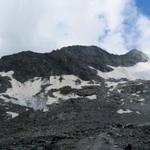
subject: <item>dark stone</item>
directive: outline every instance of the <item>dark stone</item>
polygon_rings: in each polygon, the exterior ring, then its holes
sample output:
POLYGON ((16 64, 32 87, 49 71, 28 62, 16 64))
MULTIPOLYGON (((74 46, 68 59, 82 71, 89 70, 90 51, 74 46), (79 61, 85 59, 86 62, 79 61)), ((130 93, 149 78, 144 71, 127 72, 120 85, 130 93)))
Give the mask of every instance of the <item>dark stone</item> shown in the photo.
POLYGON ((70 86, 66 86, 62 88, 60 88, 60 93, 64 95, 70 94, 74 91, 70 86))
POLYGON ((6 88, 11 88, 11 85, 10 80, 12 80, 8 77, 4 77, 0 76, 0 93, 2 93, 6 91, 8 89, 6 88))
POLYGON ((133 145, 129 144, 125 147, 125 150, 132 150, 132 146, 133 145))

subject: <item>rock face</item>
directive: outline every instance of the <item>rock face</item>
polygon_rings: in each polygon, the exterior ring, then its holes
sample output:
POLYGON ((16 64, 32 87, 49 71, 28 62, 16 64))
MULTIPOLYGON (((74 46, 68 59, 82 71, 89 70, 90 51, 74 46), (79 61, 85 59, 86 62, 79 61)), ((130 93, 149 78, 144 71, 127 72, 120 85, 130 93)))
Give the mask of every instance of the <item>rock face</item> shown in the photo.
POLYGON ((130 66, 134 65, 139 62, 144 62, 148 61, 148 57, 144 54, 143 53, 136 50, 132 50, 132 51, 122 56, 110 54, 100 48, 93 46, 88 47, 84 46, 71 46, 69 47, 65 47, 59 50, 53 51, 50 53, 41 54, 32 52, 31 51, 23 52, 16 54, 8 56, 5 56, 0 59, 0 69, 1 73, 3 71, 7 72, 13 70, 14 72, 14 77, 18 80, 22 82, 23 82, 35 77, 47 77, 53 75, 69 74, 67 75, 73 74, 78 76, 83 79, 88 80, 92 79, 96 76, 96 72, 88 67, 89 66, 93 67, 104 72, 107 72, 113 70, 107 65, 114 66, 130 66))
POLYGON ((11 85, 10 80, 12 80, 8 77, 4 77, 0 76, 0 93, 2 93, 6 91, 8 89, 6 88, 11 88, 11 85))
POLYGON ((18 149, 29 150, 96 150, 100 149, 105 150, 128 150, 132 149, 139 150, 149 150, 150 148, 150 91, 150 77, 148 76, 150 72, 149 57, 137 50, 133 50, 123 55, 113 55, 95 46, 70 46, 48 53, 40 54, 29 51, 3 57, 0 60, 0 144, 0 149, 5 150, 9 149, 14 150, 18 149), (133 76, 136 78, 131 78, 133 76))

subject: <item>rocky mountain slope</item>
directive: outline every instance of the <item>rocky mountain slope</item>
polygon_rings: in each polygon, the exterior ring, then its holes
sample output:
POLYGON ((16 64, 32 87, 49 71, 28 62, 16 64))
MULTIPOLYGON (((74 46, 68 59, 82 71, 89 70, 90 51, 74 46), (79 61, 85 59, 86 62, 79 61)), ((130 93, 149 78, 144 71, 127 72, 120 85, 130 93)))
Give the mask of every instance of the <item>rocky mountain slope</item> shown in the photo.
POLYGON ((0 117, 1 121, 0 126, 0 149, 4 150, 11 149, 23 149, 27 150, 34 149, 45 150, 43 149, 53 150, 96 150, 100 149, 105 150, 128 150, 132 149, 139 150, 149 150, 150 148, 150 99, 150 62, 148 56, 137 50, 132 50, 126 54, 122 55, 117 55, 111 54, 95 46, 71 46, 47 53, 40 54, 29 51, 23 52, 9 56, 5 56, 0 59, 0 117))

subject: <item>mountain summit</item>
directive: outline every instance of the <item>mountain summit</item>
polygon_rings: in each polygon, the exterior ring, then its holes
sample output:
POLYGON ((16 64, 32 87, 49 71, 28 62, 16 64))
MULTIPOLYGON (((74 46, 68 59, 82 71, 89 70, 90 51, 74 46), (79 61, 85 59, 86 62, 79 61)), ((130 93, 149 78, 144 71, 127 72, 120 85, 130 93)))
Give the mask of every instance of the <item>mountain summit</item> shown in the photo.
POLYGON ((129 55, 127 56, 132 57, 140 61, 144 61, 142 62, 147 61, 149 60, 149 57, 144 53, 143 52, 136 49, 133 49, 126 54, 127 55, 129 55))

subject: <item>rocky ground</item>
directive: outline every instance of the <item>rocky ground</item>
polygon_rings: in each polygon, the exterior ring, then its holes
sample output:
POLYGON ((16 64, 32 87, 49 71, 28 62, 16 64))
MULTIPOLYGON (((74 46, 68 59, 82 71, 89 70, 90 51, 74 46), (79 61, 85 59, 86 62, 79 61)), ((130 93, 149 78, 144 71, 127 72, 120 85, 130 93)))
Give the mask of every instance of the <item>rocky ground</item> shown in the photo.
POLYGON ((83 97, 66 100, 60 100, 60 102, 55 104, 49 105, 49 110, 44 112, 39 110, 35 111, 33 109, 9 103, 6 103, 0 100, 0 149, 5 150, 101 150, 150 150, 150 99, 150 82, 140 80, 136 81, 118 80, 112 80, 107 80, 100 86, 85 87, 80 91, 67 87, 60 89, 62 94, 77 93, 83 97), (96 94, 96 98, 90 99, 85 96, 96 94), (19 116, 14 116, 7 112, 17 112, 19 116))

